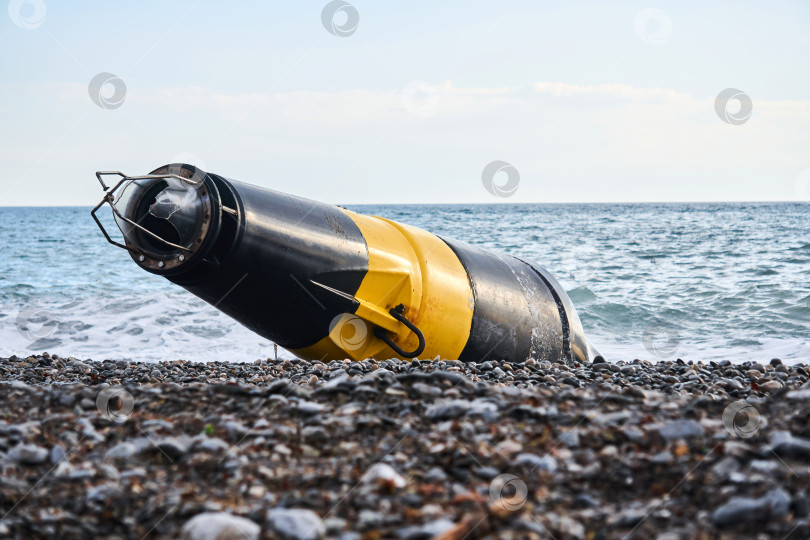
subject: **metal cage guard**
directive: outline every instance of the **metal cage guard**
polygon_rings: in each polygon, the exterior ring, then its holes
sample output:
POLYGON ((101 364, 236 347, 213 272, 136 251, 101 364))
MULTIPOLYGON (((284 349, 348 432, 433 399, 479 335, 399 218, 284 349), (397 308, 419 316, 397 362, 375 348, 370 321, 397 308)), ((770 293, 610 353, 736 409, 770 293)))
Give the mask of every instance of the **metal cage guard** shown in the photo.
POLYGON ((193 251, 183 246, 178 245, 168 241, 137 223, 122 215, 114 206, 114 193, 120 186, 126 182, 138 180, 163 179, 173 178, 190 184, 193 186, 197 186, 203 183, 203 180, 196 181, 174 174, 168 174, 133 176, 128 176, 119 171, 97 171, 95 174, 102 187, 105 192, 105 197, 91 210, 91 215, 108 242, 115 246, 125 249, 133 253, 139 253, 139 251, 126 245, 115 241, 111 238, 98 218, 96 213, 100 207, 106 203, 110 206, 115 216, 126 222, 159 241, 173 248, 189 252, 193 251), (110 189, 104 182, 102 177, 105 175, 117 175, 122 178, 110 189))

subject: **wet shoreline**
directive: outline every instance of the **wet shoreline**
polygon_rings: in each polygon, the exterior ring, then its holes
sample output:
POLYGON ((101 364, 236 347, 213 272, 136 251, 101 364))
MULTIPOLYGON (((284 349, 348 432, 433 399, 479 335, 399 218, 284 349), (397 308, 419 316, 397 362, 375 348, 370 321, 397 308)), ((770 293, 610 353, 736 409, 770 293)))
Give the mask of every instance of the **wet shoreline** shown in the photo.
POLYGON ((524 365, 495 362, 315 362, 288 360, 229 363, 86 361, 45 356, 0 359, 0 388, 5 412, 0 424, 0 537, 207 538, 201 534, 230 528, 243 538, 663 538, 806 538, 810 533, 807 493, 810 482, 810 374, 804 364, 637 362, 575 366, 531 361, 524 365))

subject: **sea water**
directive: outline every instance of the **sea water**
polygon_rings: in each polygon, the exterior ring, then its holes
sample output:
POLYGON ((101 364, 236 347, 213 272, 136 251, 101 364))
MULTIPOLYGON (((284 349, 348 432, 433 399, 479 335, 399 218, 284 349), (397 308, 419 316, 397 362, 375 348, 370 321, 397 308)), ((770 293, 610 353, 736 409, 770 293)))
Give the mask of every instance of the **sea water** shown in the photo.
MULTIPOLYGON (((590 341, 609 360, 680 358, 696 360, 767 361, 776 356, 787 362, 810 362, 810 203, 647 203, 635 204, 363 205, 349 208, 421 227, 434 233, 534 261, 555 274, 573 300, 590 341)), ((79 358, 160 361, 173 359, 244 361, 272 357, 274 345, 167 280, 138 269, 126 252, 107 243, 89 215, 89 208, 14 208, 0 208, 0 356, 20 356, 46 351, 79 358)), ((104 221, 109 233, 119 233, 106 212, 104 221)), ((281 349, 278 356, 292 356, 281 349)), ((281 304, 266 309, 285 309, 281 304)))

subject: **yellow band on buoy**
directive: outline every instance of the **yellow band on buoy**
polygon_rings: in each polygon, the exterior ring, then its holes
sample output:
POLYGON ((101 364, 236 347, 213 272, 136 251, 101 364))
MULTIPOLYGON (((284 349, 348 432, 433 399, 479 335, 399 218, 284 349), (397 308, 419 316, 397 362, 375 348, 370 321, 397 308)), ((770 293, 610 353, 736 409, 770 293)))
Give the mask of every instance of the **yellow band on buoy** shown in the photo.
POLYGON ((373 334, 371 327, 378 326, 394 333, 392 340, 403 349, 414 349, 418 343, 415 335, 388 314, 389 310, 400 304, 406 306, 404 315, 424 333, 426 347, 420 357, 458 359, 468 340, 474 311, 473 294, 466 271, 456 255, 444 241, 427 231, 378 217, 364 215, 343 209, 359 228, 368 246, 368 271, 354 296, 360 303, 354 315, 360 322, 347 315, 333 325, 328 335, 313 346, 291 351, 296 355, 311 359, 347 357, 357 360, 368 358, 402 358, 390 349, 387 344, 373 334))

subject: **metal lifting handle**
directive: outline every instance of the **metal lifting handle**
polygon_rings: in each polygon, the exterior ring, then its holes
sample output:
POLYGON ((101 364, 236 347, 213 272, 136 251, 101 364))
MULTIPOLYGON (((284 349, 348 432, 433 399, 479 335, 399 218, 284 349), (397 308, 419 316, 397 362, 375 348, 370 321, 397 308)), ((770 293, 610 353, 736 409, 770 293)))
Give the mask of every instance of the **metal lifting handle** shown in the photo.
POLYGON ((377 327, 374 331, 374 335, 383 341, 393 350, 399 355, 404 358, 412 359, 417 357, 425 350, 425 339, 423 333, 411 322, 404 316, 404 305, 400 304, 389 311, 391 315, 411 330, 417 336, 419 343, 416 349, 411 352, 406 352, 398 346, 388 337, 387 333, 384 329, 377 327))

